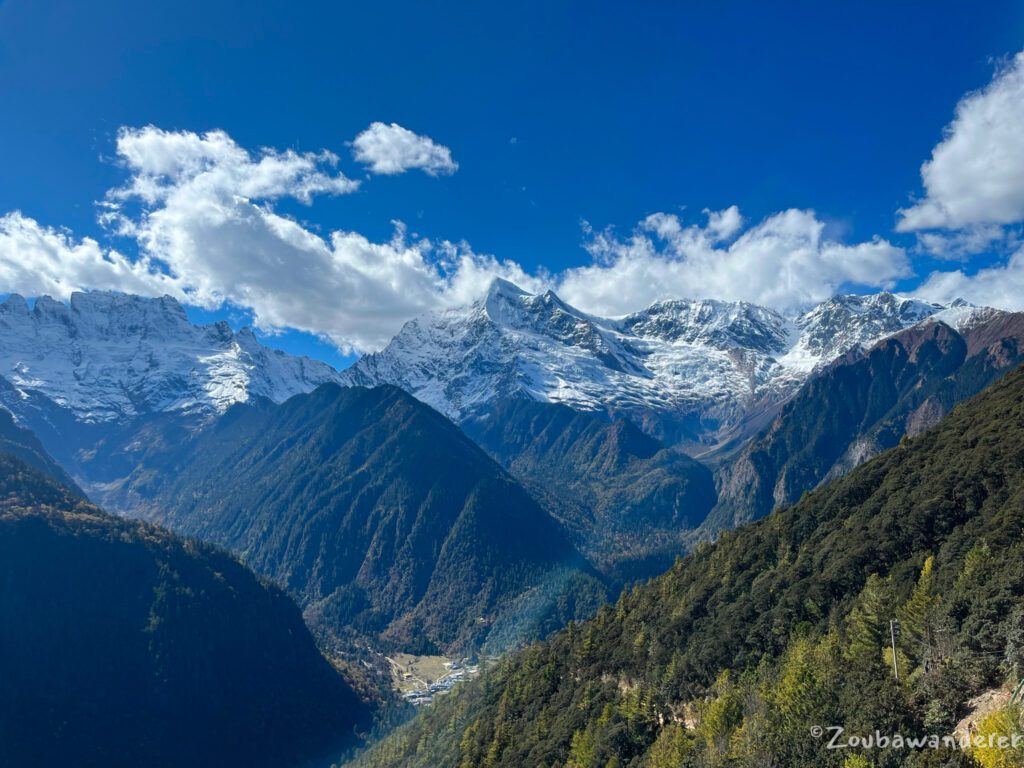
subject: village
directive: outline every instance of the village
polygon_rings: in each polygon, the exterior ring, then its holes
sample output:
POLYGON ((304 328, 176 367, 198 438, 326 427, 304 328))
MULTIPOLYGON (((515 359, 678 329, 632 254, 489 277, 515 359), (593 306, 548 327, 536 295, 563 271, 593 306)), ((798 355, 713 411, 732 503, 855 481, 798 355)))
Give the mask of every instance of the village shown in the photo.
POLYGON ((390 665, 394 686, 406 701, 417 706, 428 704, 437 696, 447 693, 457 684, 463 681, 472 679, 479 674, 480 665, 476 660, 468 658, 457 660, 441 656, 418 656, 400 653, 386 657, 390 665))

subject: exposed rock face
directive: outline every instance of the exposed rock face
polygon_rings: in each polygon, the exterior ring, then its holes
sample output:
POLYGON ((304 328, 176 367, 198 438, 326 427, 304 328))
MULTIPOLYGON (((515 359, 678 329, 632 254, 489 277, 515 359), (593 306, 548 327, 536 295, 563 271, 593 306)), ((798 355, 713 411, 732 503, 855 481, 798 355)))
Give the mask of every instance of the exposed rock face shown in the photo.
POLYGON ((704 526, 709 533, 723 530, 795 502, 803 492, 839 477, 908 436, 917 435, 938 423, 960 400, 972 396, 1024 361, 1024 314, 957 306, 883 340, 870 349, 850 352, 810 379, 783 408, 767 430, 744 447, 731 464, 717 471, 718 501, 704 526))

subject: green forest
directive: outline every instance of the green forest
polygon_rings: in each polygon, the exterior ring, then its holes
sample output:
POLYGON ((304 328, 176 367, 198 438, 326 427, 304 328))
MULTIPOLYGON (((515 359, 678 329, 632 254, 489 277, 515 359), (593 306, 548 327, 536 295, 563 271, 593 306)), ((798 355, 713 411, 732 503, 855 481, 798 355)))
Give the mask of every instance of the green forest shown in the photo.
MULTIPOLYGON (((973 695, 1020 681, 1024 666, 1024 375, 1020 370, 958 407, 935 428, 900 444, 838 481, 806 495, 795 505, 725 535, 679 560, 668 573, 628 591, 589 622, 578 623, 496 664, 474 683, 463 686, 360 757, 353 766, 599 768, 758 767, 919 768, 1024 766, 1024 748, 961 750, 949 744, 917 749, 827 749, 834 728, 844 728, 844 739, 878 733, 905 738, 952 734, 973 695)), ((971 723, 972 734, 1011 737, 1020 731, 1019 711, 1001 707, 971 723)))
POLYGON ((352 745, 371 727, 373 712, 319 652, 294 603, 281 590, 259 579, 229 554, 195 541, 180 539, 162 529, 108 515, 13 456, 0 453, 0 766, 150 766, 298 765, 352 745))

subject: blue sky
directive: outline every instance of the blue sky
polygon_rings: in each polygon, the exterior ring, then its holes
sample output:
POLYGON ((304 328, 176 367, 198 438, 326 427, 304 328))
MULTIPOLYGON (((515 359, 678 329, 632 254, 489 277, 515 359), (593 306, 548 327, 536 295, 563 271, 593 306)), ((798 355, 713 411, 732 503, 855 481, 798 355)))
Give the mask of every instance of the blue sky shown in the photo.
MULTIPOLYGON (((950 214, 911 231, 896 232, 899 210, 926 196, 920 174, 965 94, 987 87, 1024 45, 1024 4, 1018 3, 817 3, 694 2, 690 3, 225 3, 32 2, 0 1, 0 215, 15 211, 74 245, 89 237, 133 260, 146 246, 136 231, 128 238, 97 222, 97 203, 133 175, 118 151, 119 130, 153 125, 165 132, 220 130, 255 157, 261 147, 338 155, 333 171, 361 184, 355 191, 318 193, 309 206, 288 194, 259 203, 325 239, 336 229, 359 234, 368 243, 389 243, 400 220, 408 230, 398 258, 421 237, 496 257, 535 277, 620 259, 636 225, 652 214, 676 216, 682 227, 705 224, 704 210, 724 211, 735 204, 749 227, 787 209, 813 210, 826 240, 850 246, 883 238, 907 261, 885 277, 888 286, 909 291, 937 269, 967 276, 1004 265, 1017 247, 1016 191, 999 220, 950 214), (458 170, 372 175, 347 144, 376 121, 395 123, 449 150, 458 170), (957 243, 945 247, 921 242, 924 228, 957 243)), ((195 309, 196 319, 228 316, 236 324, 262 312, 264 324, 307 327, 275 338, 272 343, 341 363, 348 358, 337 346, 372 349, 402 315, 421 305, 403 301, 377 326, 348 331, 344 313, 320 329, 308 314, 239 297, 235 307, 195 309), (317 341, 314 332, 328 334, 335 343, 317 341)), ((605 288, 576 288, 555 278, 592 310, 618 309, 605 288)), ((647 226, 656 246, 681 259, 661 220, 647 226)), ((0 268, 7 290, 31 294, 34 284, 0 268)), ((137 224, 149 202, 137 198, 120 209, 137 224)), ((60 286, 100 288, 77 274, 61 277, 60 286)), ((688 293, 699 295, 703 286, 688 273, 688 293)), ((790 302, 781 290, 765 294, 773 302, 790 302)), ((211 277, 203 290, 228 292, 211 277)), ((153 269, 166 268, 156 252, 153 269)))

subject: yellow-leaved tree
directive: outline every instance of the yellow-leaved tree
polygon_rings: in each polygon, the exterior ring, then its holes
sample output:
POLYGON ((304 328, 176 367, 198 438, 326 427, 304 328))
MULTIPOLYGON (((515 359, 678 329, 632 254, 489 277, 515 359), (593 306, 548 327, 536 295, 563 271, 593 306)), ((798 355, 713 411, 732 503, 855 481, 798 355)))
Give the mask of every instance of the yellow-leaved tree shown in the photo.
POLYGON ((980 738, 982 745, 974 747, 972 753, 975 759, 985 768, 1019 768, 1024 765, 1024 729, 1021 725, 1021 710, 1016 706, 1012 706, 990 713, 980 723, 974 739, 980 738))

